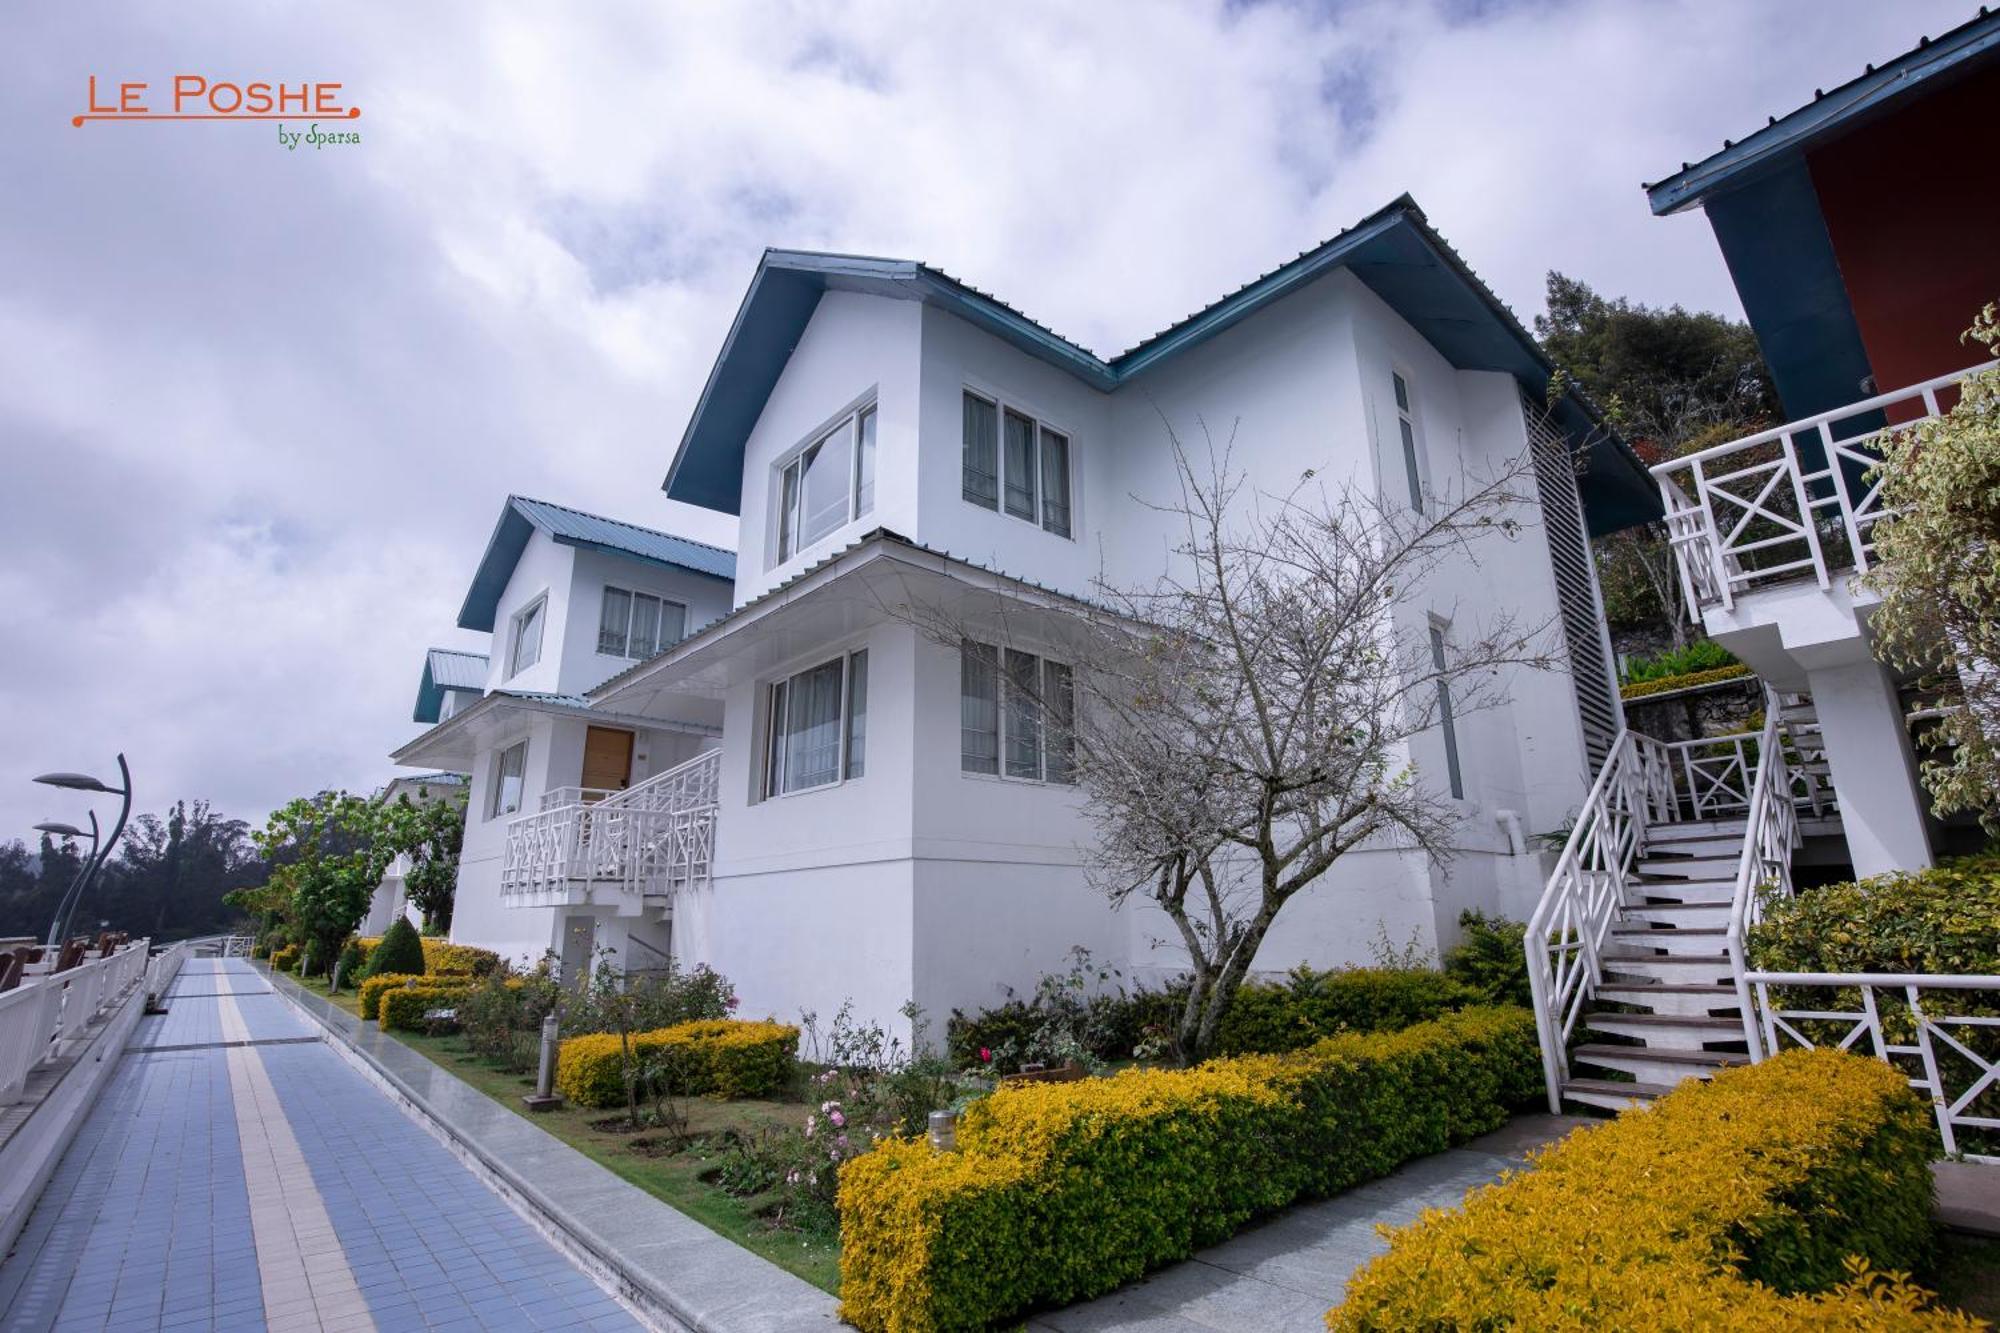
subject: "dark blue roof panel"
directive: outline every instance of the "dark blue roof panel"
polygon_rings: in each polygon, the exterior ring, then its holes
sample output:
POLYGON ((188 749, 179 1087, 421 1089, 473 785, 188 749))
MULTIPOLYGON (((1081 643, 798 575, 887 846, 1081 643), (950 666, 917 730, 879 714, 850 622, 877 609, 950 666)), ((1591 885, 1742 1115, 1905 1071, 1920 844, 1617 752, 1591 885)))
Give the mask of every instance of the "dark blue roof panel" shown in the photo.
POLYGON ((427 652, 412 721, 434 724, 439 720, 445 691, 451 689, 484 690, 489 664, 487 655, 431 647, 427 652))

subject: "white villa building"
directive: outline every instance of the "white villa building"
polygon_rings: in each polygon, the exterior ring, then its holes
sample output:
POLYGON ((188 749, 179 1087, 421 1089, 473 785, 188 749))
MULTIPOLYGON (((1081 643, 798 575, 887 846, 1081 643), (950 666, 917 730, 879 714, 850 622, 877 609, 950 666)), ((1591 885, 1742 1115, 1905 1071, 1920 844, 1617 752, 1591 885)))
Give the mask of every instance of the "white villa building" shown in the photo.
POLYGON ((1495 606, 1564 626, 1571 672, 1520 675, 1508 704, 1447 723, 1419 743, 1412 760, 1462 811, 1458 855, 1444 866, 1392 845, 1358 851, 1288 909, 1258 960, 1259 971, 1368 961, 1376 943, 1447 945, 1464 907, 1525 917, 1549 873, 1534 835, 1565 826, 1622 724, 1585 537, 1658 516, 1657 490, 1635 458, 1573 399, 1543 409, 1551 369, 1532 339, 1405 198, 1123 355, 1104 360, 935 269, 907 261, 770 250, 763 258, 668 471, 667 495, 740 517, 741 552, 655 570, 688 605, 689 636, 619 661, 596 651, 600 589, 641 566, 615 541, 582 548, 545 505, 511 500, 459 623, 495 633, 488 691, 397 753, 398 762, 470 770, 474 808, 453 937, 521 956, 591 932, 715 967, 735 981, 748 1013, 829 1012, 844 1000, 886 1023, 911 999, 934 1017, 995 1003, 1082 946, 1134 977, 1175 972, 1167 922, 1137 906, 1116 912, 1085 881, 1081 799, 1010 675, 1033 672, 1045 697, 1060 698, 1069 667, 1059 643, 1035 641, 1034 606, 1158 576, 1174 536, 1148 501, 1175 494, 1169 427, 1199 448, 1203 423, 1235 434, 1234 462, 1259 489, 1288 489, 1307 468, 1419 507, 1458 478, 1537 449, 1541 505, 1523 531, 1405 597, 1406 624, 1449 651, 1454 621, 1495 606), (635 736, 630 790, 593 801, 586 737, 607 728, 635 736), (962 655, 911 627, 919 606, 991 619, 992 644, 962 655), (525 610, 544 598, 549 653, 513 672, 525 610))
POLYGON ((694 708, 670 721, 590 705, 585 692, 729 611, 735 558, 720 548, 533 499, 509 496, 457 618, 459 627, 493 635, 489 656, 433 649, 427 654, 414 720, 434 725, 392 756, 398 763, 469 774, 466 829, 453 915, 453 937, 531 963, 553 948, 579 973, 605 947, 631 971, 661 966, 672 948, 666 896, 586 888, 523 895, 521 883, 503 884, 504 867, 553 854, 557 843, 572 857, 585 847, 595 806, 717 745, 721 710, 694 708))

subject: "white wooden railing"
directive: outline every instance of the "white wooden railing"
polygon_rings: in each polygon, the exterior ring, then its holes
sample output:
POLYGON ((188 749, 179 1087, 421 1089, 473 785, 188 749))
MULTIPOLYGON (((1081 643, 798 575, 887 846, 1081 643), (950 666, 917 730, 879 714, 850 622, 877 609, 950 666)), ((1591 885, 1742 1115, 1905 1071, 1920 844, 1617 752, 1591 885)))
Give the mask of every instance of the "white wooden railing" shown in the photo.
MULTIPOLYGON (((1759 1021, 1762 1055, 1775 1054, 1787 1043, 1807 1047, 1829 1044, 1840 1050, 1854 1050, 1867 1038, 1866 1053, 1890 1063, 1915 1061, 1915 1073, 1902 1064, 1912 1087, 1925 1094, 1932 1105, 1945 1155, 1960 1154, 1959 1130, 2000 1131, 2000 1116, 1977 1114, 1980 1097, 2000 1098, 2000 1052, 1975 1050, 1967 1042, 1974 1032, 2000 1033, 2000 1016, 1950 1013, 1950 997, 1978 991, 2000 999, 2000 975, 1750 972, 1746 975, 1759 1021), (1772 995, 1772 987, 1854 993, 1859 1008, 1837 1008, 1839 994, 1829 996, 1822 1008, 1787 1007, 1772 995), (1894 1040, 1886 1029, 1881 994, 1888 993, 1891 1013, 1899 1003, 1908 1010, 1908 1040, 1894 1040), (1947 1070, 1960 1071, 1964 1082, 1957 1092, 1947 1070), (1928 1007, 1923 997, 1927 991, 1934 997, 1928 1007), (1814 1025, 1829 1025, 1831 1030, 1814 1030, 1814 1025)), ((2000 1165, 2000 1156, 1966 1151, 1966 1158, 2000 1165)))
POLYGON ((22 1099, 28 1078, 45 1062, 65 1054, 85 1035, 90 1021, 124 997, 143 976, 148 963, 148 942, 142 940, 127 943, 108 957, 91 958, 66 971, 27 978, 16 989, 0 994, 0 1105, 10 1105, 22 1099))
POLYGON ((581 892, 586 902, 598 888, 618 895, 664 896, 707 881, 712 860, 720 752, 715 749, 632 787, 591 800, 582 788, 557 789, 577 797, 508 822, 501 879, 502 897, 519 900, 581 892))
POLYGON ((1747 1049, 1754 1062, 1763 1055, 1746 975, 1749 970, 1747 933, 1760 919, 1768 895, 1775 893, 1788 897, 1792 895, 1791 859, 1800 838, 1792 776, 1786 754, 1777 696, 1767 693, 1766 721, 1759 742, 1757 765, 1750 791, 1745 838, 1739 860, 1725 942, 1744 1027, 1747 1049))
POLYGON ((183 964, 193 952, 192 941, 181 941, 169 946, 150 959, 145 968, 145 992, 149 1007, 156 1006, 165 995, 177 977, 183 964))
POLYGON ((1940 394, 1968 376, 2000 365, 1995 360, 1656 465, 1651 470, 1661 488, 1668 531, 1690 613, 1697 622, 1705 609, 1732 608, 1738 592, 1808 575, 1828 589, 1834 572, 1849 566, 1866 573, 1873 553, 1872 528, 1882 517, 1879 480, 1865 476, 1879 460, 1879 439, 1885 434, 1941 413, 1940 394), (1802 440, 1817 449, 1818 465, 1808 470, 1801 448, 1802 440), (1883 427, 1881 418, 1903 418, 1883 427))
POLYGON ((1673 822, 1678 810, 1668 749, 1659 742, 1621 728, 1579 815, 1524 936, 1530 981, 1552 1111, 1561 1112, 1561 1087, 1568 1077, 1568 1040, 1602 977, 1602 953, 1608 933, 1623 901, 1648 822, 1673 822))

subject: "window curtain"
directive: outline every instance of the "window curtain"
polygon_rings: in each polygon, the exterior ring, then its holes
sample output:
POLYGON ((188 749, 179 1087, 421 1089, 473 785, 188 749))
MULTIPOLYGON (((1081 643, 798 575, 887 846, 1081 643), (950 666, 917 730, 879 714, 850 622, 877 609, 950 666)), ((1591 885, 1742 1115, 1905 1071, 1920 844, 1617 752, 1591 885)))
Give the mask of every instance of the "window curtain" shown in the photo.
POLYGON ((1069 445, 1067 437, 1044 428, 1041 433, 1041 474, 1044 493, 1042 525, 1047 531, 1066 538, 1071 536, 1069 445))
POLYGON ((687 608, 674 602, 661 602, 659 648, 664 649, 687 637, 687 608))
POLYGON ((604 654, 625 657, 627 646, 627 629, 630 613, 630 594, 622 590, 607 587, 603 594, 597 652, 604 654))
POLYGON ((1006 654, 1005 743, 1006 772, 1008 776, 1038 779, 1042 776, 1041 765, 1042 735, 1038 672, 1039 660, 1031 654, 1008 650, 1006 654))
POLYGON ((862 777, 865 771, 867 678, 868 652, 861 650, 849 656, 846 708, 846 746, 845 777, 851 779, 862 777))
POLYGON ((1035 425, 1032 420, 1009 410, 1005 415, 1005 452, 1004 487, 1007 513, 1032 521, 1036 521, 1036 467, 1035 425))
POLYGON ((997 509, 999 468, 997 437, 997 411, 993 403, 968 393, 963 398, 963 496, 968 501, 989 509, 997 509))
POLYGON ((1046 720, 1046 780, 1055 783, 1070 783, 1074 781, 1074 727, 1075 711, 1074 686, 1071 667, 1051 661, 1043 661, 1043 698, 1046 720))
POLYGON ((649 658, 659 649, 660 610, 661 604, 658 598, 636 593, 633 597, 629 655, 635 658, 649 658))
POLYGON ((839 776, 842 663, 837 660, 794 676, 790 684, 784 790, 789 792, 834 781, 839 776))
POLYGON ((845 523, 849 517, 852 452, 852 441, 847 427, 842 427, 808 452, 802 461, 801 508, 799 549, 807 548, 845 523))
POLYGON ((998 658, 996 649, 988 645, 968 643, 961 648, 961 721, 962 769, 968 772, 998 775, 999 770, 998 658))

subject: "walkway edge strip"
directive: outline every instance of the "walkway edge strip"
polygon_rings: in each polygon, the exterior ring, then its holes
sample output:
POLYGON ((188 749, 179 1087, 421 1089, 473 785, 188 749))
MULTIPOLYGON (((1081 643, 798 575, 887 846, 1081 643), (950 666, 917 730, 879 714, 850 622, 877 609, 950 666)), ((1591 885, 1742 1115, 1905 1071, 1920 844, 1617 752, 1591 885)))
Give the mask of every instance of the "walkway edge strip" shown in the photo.
MULTIPOLYGON (((735 1308, 707 1313, 621 1256, 620 1249, 555 1200, 525 1173, 452 1124, 416 1089, 353 1038, 361 1020, 301 988, 291 978, 272 975, 278 993, 326 1032, 329 1045, 384 1090, 588 1273, 661 1327, 698 1333, 766 1333, 786 1329, 838 1329, 837 1300, 650 1195, 545 1130, 521 1118, 522 1127, 546 1140, 548 1153, 563 1160, 555 1175, 591 1174, 685 1223, 730 1252, 738 1263, 763 1271, 756 1274, 767 1287, 799 1289, 801 1299, 781 1303, 794 1307, 781 1313, 766 1306, 735 1320, 735 1308), (352 1031, 334 1019, 351 1021, 352 1031)), ((470 1096, 490 1102, 490 1098, 417 1051, 398 1045, 414 1059, 430 1065, 436 1074, 459 1084, 470 1096)))

